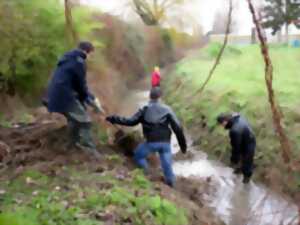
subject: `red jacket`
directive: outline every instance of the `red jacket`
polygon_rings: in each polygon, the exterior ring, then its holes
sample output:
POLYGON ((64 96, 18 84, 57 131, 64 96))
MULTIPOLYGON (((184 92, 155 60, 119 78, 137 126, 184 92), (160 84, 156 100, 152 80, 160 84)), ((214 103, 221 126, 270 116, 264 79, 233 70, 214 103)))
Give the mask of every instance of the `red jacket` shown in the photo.
POLYGON ((152 73, 152 77, 151 81, 152 87, 160 86, 160 84, 161 76, 159 72, 154 72, 152 73))

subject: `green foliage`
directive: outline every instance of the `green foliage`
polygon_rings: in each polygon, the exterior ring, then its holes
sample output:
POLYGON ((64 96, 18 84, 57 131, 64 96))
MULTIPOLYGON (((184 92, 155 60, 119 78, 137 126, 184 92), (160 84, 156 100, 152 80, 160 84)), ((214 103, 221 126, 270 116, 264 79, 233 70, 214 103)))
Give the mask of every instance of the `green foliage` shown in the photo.
POLYGON ((219 53, 222 46, 221 43, 213 43, 212 45, 211 43, 207 49, 208 54, 209 56, 214 58, 217 57, 217 56, 219 53))
POLYGON ((122 162, 122 158, 118 155, 117 154, 114 154, 106 156, 106 159, 110 161, 112 161, 116 163, 121 163, 122 162))
MULTIPOLYGON (((291 0, 266 0, 267 4, 263 9, 265 14, 264 19, 263 26, 267 28, 272 28, 272 34, 274 34, 278 31, 285 25, 289 25, 300 18, 300 4, 293 3, 291 0)), ((299 23, 295 23, 295 25, 299 28, 300 28, 300 24, 299 23)))
POLYGON ((168 201, 163 199, 159 196, 151 196, 146 194, 141 196, 136 197, 129 191, 123 188, 114 188, 111 192, 105 195, 107 205, 111 205, 110 204, 122 206, 125 210, 126 207, 127 209, 124 217, 129 217, 134 220, 134 224, 142 224, 139 217, 147 217, 149 216, 155 220, 155 224, 160 225, 183 225, 188 224, 187 220, 183 211, 179 209, 172 203, 168 201))
POLYGON ((1 91, 12 91, 7 89, 9 88, 24 92, 35 92, 44 83, 48 76, 49 69, 54 63, 58 55, 62 53, 65 45, 64 40, 64 11, 57 0, 51 0, 42 2, 37 0, 27 2, 16 0, 8 1, 0 1, 1 22, 0 20, 1 28, 2 44, 0 48, 0 53, 2 57, 0 64, 0 76, 5 83, 6 90, 1 91))
POLYGON ((2 126, 8 128, 12 127, 12 123, 6 119, 3 113, 1 111, 0 114, 0 126, 2 126))
MULTIPOLYGON (((67 42, 65 30, 65 23, 64 6, 60 0, 50 0, 44 1, 36 0, 28 1, 14 0, 6 1, 0 0, 0 18, 1 16, 0 26, 1 42, 0 53, 2 57, 0 61, 0 92, 5 92, 11 94, 20 93, 23 97, 25 93, 32 96, 40 91, 46 86, 49 75, 53 69, 59 56, 70 47, 74 47, 67 42)), ((91 11, 87 8, 82 7, 75 8, 73 17, 76 29, 80 37, 85 39, 90 38, 91 40, 92 30, 101 29, 102 24, 96 21, 92 20, 91 11)), ((101 46, 101 41, 95 41, 95 46, 101 46)))
MULTIPOLYGON (((223 44, 215 42, 217 43, 212 43, 207 47, 205 48, 204 52, 211 58, 216 58, 218 55, 222 47, 222 45, 223 44)), ((224 51, 224 55, 227 56, 237 56, 241 54, 242 54, 241 50, 232 46, 227 46, 225 50, 224 51)))
POLYGON ((151 213, 155 218, 156 222, 156 224, 173 225, 181 225, 188 224, 188 222, 185 216, 183 211, 177 209, 175 205, 166 200, 161 199, 159 196, 155 196, 151 197, 147 196, 142 196, 135 199, 135 203, 137 208, 140 209, 149 210, 151 213))
POLYGON ((81 6, 79 7, 75 7, 72 11, 72 16, 73 18, 76 31, 79 35, 81 40, 92 40, 93 44, 96 48, 102 48, 104 47, 103 42, 98 39, 100 38, 95 37, 94 32, 101 30, 104 27, 102 23, 94 18, 94 15, 101 12, 92 9, 88 7, 81 6))
MULTIPOLYGON (((104 176, 93 174, 87 171, 73 171, 74 167, 67 170, 65 168, 63 173, 71 179, 66 183, 66 177, 49 177, 37 171, 28 170, 12 182, 1 183, 1 189, 7 190, 5 194, 1 195, 0 216, 0 225, 98 225, 104 223, 94 215, 99 214, 113 214, 117 219, 116 224, 129 220, 135 225, 145 225, 149 224, 166 225, 188 225, 184 210, 178 208, 172 203, 153 193, 151 189, 145 188, 144 184, 148 182, 147 187, 149 187, 149 183, 139 170, 133 171, 128 180, 120 181, 113 176, 106 175, 104 176), (106 189, 99 188, 99 185, 108 185, 106 189), (138 185, 134 180, 139 180, 138 185), (59 185, 61 189, 55 189, 59 185)), ((116 175, 113 171, 109 171, 109 173, 116 175)))
POLYGON ((95 133, 99 141, 103 144, 109 143, 108 142, 108 140, 109 138, 106 130, 102 125, 94 124, 93 129, 94 132, 92 133, 95 133))
POLYGON ((133 172, 133 183, 136 187, 144 189, 149 189, 151 187, 151 183, 146 178, 144 175, 142 170, 138 169, 133 172))
POLYGON ((0 225, 25 225, 23 224, 30 225, 41 225, 38 223, 37 214, 34 210, 27 208, 18 207, 13 211, 0 213, 0 225))

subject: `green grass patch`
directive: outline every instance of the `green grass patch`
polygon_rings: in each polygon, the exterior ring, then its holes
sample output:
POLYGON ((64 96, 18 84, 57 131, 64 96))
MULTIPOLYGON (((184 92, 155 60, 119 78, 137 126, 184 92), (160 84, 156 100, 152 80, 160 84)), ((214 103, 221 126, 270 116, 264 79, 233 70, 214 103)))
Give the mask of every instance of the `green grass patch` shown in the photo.
MULTIPOLYGON (((178 208, 175 204, 162 198, 155 192, 150 183, 140 170, 131 171, 124 180, 119 180, 115 171, 106 171, 100 174, 93 173, 82 168, 71 167, 61 167, 63 176, 50 177, 34 170, 28 170, 13 180, 1 183, 0 188, 6 192, 0 195, 0 225, 97 225, 105 224, 106 220, 99 215, 113 215, 114 224, 122 224, 129 221, 135 225, 145 225, 149 224, 166 225, 184 225, 188 224, 186 213, 183 209, 178 208)), ((118 161, 119 157, 112 155, 108 161, 118 161)))

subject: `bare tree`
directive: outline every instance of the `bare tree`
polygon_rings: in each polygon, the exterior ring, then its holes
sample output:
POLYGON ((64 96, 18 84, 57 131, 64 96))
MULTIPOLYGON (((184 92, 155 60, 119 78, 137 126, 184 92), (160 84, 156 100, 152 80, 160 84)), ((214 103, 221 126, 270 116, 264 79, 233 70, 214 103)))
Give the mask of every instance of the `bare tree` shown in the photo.
POLYGON ((166 12, 176 6, 183 4, 187 0, 131 0, 133 1, 134 9, 136 12, 141 18, 146 25, 153 26, 159 25, 163 19, 164 20, 166 17, 166 12))
POLYGON ((229 0, 229 10, 227 19, 226 32, 223 44, 218 54, 214 64, 209 73, 205 81, 201 87, 195 92, 194 96, 201 94, 210 80, 214 73, 214 72, 219 64, 223 54, 228 42, 228 36, 229 36, 232 19, 233 5, 232 0, 229 0))
POLYGON ((252 15, 253 21, 255 25, 258 37, 260 42, 261 52, 263 56, 265 64, 265 79, 268 92, 268 97, 272 112, 273 118, 273 123, 280 141, 282 152, 283 161, 287 163, 290 162, 291 149, 291 145, 289 140, 285 133, 281 123, 282 123, 282 116, 280 111, 277 105, 273 88, 273 67, 272 62, 270 58, 269 51, 266 38, 263 34, 262 27, 258 19, 256 14, 255 9, 251 0, 247 0, 252 15))

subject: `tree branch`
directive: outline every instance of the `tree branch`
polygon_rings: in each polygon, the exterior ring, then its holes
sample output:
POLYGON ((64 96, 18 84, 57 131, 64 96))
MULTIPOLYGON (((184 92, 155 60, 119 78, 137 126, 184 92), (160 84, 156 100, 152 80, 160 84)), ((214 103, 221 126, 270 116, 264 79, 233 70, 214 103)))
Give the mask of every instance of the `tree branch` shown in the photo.
POLYGON ((255 25, 257 33, 260 43, 261 52, 265 63, 265 79, 268 92, 268 97, 270 105, 272 112, 273 119, 273 123, 280 141, 282 153, 282 157, 284 161, 286 163, 290 162, 291 148, 290 142, 283 129, 281 122, 282 117, 280 112, 276 103, 275 96, 272 83, 273 81, 273 66, 270 58, 269 51, 266 38, 263 34, 262 28, 260 24, 256 15, 255 9, 253 5, 251 0, 247 0, 252 15, 253 21, 255 25))
POLYGON ((205 81, 201 87, 195 93, 192 97, 193 97, 202 93, 208 83, 213 75, 218 65, 219 64, 223 54, 228 42, 228 37, 230 32, 230 28, 232 20, 232 16, 233 6, 232 0, 229 0, 229 6, 228 19, 226 27, 226 32, 223 44, 218 54, 214 64, 209 73, 205 81))

